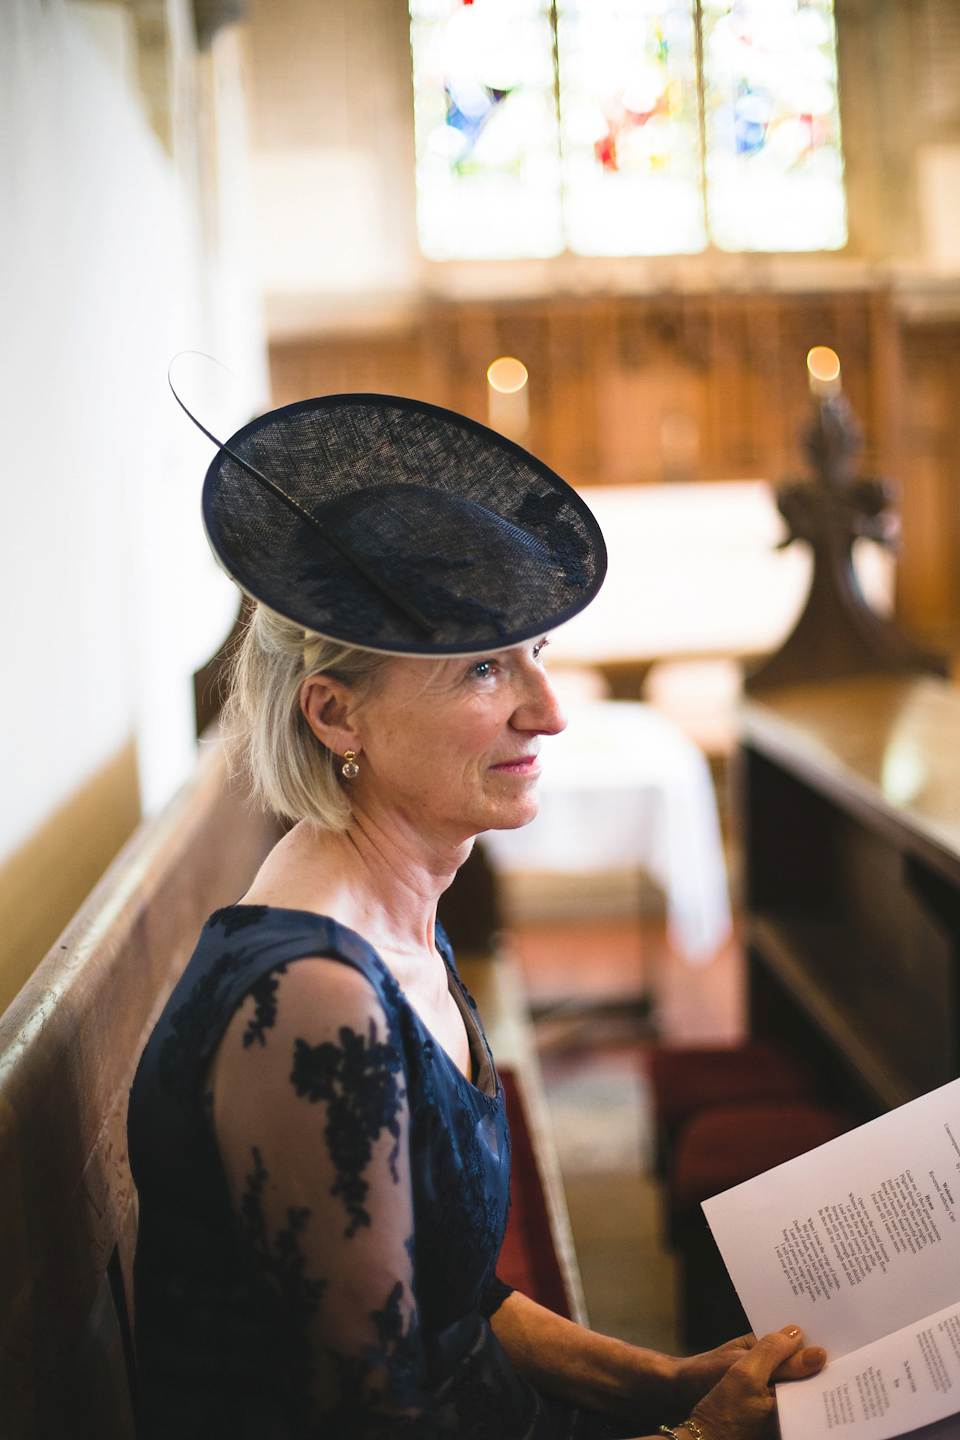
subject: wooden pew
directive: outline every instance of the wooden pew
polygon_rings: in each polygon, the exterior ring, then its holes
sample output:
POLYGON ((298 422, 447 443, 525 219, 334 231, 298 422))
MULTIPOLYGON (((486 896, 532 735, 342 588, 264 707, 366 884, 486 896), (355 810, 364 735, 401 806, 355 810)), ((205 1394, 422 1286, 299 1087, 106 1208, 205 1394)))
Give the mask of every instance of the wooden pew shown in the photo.
POLYGON ((9 1440, 130 1440, 135 1434, 136 1397, 132 1342, 132 1263, 136 1232, 136 1199, 126 1156, 127 1095, 143 1045, 192 951, 208 913, 242 894, 279 831, 247 804, 244 788, 230 781, 219 743, 207 742, 195 775, 158 819, 141 826, 0 1021, 0 1435, 9 1440))
POLYGON ((822 1100, 866 1120, 951 1080, 960 1073, 960 767, 956 761, 960 726, 960 688, 934 676, 862 675, 815 684, 798 684, 765 693, 745 707, 739 777, 747 919, 748 999, 751 1034, 783 1044, 817 1077, 822 1100))

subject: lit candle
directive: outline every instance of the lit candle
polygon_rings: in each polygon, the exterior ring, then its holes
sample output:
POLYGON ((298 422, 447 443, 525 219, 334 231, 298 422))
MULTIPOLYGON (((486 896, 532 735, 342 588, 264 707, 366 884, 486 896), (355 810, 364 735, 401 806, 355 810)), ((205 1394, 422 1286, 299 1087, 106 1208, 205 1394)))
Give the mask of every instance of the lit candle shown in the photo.
POLYGON ((521 361, 512 357, 501 357, 494 361, 487 369, 488 395, 488 422, 491 428, 519 443, 525 443, 529 428, 528 373, 521 361))
POLYGON ((835 397, 841 393, 841 370, 839 358, 834 350, 825 346, 814 346, 807 355, 807 366, 810 391, 820 399, 830 399, 835 397))

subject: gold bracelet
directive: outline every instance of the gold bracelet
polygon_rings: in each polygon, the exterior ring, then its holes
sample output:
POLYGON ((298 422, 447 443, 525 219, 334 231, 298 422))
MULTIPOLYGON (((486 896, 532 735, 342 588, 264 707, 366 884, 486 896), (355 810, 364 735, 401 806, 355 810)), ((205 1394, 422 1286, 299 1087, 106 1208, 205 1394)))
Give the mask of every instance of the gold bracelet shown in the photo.
MULTIPOLYGON (((698 1423, 691 1419, 688 1419, 680 1424, 679 1428, 688 1430, 695 1440, 707 1440, 698 1423)), ((660 1426, 658 1433, 671 1437, 671 1440, 683 1440, 672 1427, 665 1426, 660 1426)))
POLYGON ((681 1440, 681 1437, 677 1435, 676 1431, 670 1427, 663 1425, 658 1428, 658 1433, 672 1438, 670 1440, 681 1440))

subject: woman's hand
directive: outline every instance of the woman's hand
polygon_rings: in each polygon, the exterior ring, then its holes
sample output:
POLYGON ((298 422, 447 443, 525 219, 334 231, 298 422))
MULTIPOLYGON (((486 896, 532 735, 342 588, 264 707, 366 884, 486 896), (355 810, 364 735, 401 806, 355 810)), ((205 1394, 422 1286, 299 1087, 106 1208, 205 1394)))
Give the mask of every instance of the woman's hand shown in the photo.
MULTIPOLYGON (((736 1338, 713 1350, 678 1360, 675 1381, 679 1409, 689 1410, 709 1392, 723 1377, 727 1371, 758 1343, 753 1333, 736 1338)), ((818 1347, 808 1347, 793 1354, 780 1366, 773 1378, 777 1381, 801 1379, 819 1370, 825 1362, 825 1352, 818 1347)))
POLYGON ((731 1367, 756 1345, 756 1337, 750 1334, 735 1339, 713 1350, 681 1359, 676 1362, 676 1400, 678 1412, 689 1412, 723 1377, 731 1367))
MULTIPOLYGON (((825 1352, 817 1346, 802 1350, 802 1331, 796 1327, 787 1327, 783 1331, 772 1333, 751 1345, 752 1336, 732 1345, 741 1347, 741 1355, 729 1367, 723 1377, 695 1407, 691 1416, 701 1428, 705 1440, 760 1440, 774 1433, 775 1400, 771 1387, 771 1378, 785 1379, 814 1374, 826 1361, 825 1352)), ((728 1346, 713 1354, 724 1353, 733 1348, 728 1346)))

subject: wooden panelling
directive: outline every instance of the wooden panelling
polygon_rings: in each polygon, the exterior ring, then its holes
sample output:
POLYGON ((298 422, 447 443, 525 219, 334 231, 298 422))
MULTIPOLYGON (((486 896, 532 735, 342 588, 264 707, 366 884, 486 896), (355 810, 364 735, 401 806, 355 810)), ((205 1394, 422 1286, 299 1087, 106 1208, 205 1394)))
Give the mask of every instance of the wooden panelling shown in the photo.
POLYGON ((497 355, 515 354, 530 370, 530 448, 575 485, 745 478, 781 479, 807 473, 799 438, 810 413, 804 356, 814 344, 830 344, 842 358, 844 389, 865 431, 861 473, 890 475, 903 485, 904 538, 899 585, 901 618, 919 635, 956 650, 960 644, 960 324, 905 326, 886 292, 803 294, 774 293, 553 298, 518 302, 435 303, 418 312, 401 333, 333 336, 273 345, 271 353, 274 399, 279 404, 322 393, 369 390, 414 396, 486 421, 486 368, 497 355))
POLYGON ((317 338, 272 346, 273 397, 278 405, 319 393, 369 390, 410 395, 486 420, 486 367, 501 354, 515 354, 530 370, 531 448, 573 483, 629 483, 681 479, 777 478, 802 466, 796 438, 809 406, 804 356, 813 344, 830 344, 841 354, 847 391, 866 428, 868 466, 878 463, 877 446, 886 435, 875 373, 881 362, 877 339, 887 307, 882 297, 843 294, 826 296, 675 296, 434 305, 423 310, 404 333, 317 338))
POLYGON ((906 621, 955 653, 960 649, 960 324, 913 325, 904 330, 901 361, 902 381, 900 466, 894 471, 902 486, 903 551, 900 565, 898 606, 906 621))

